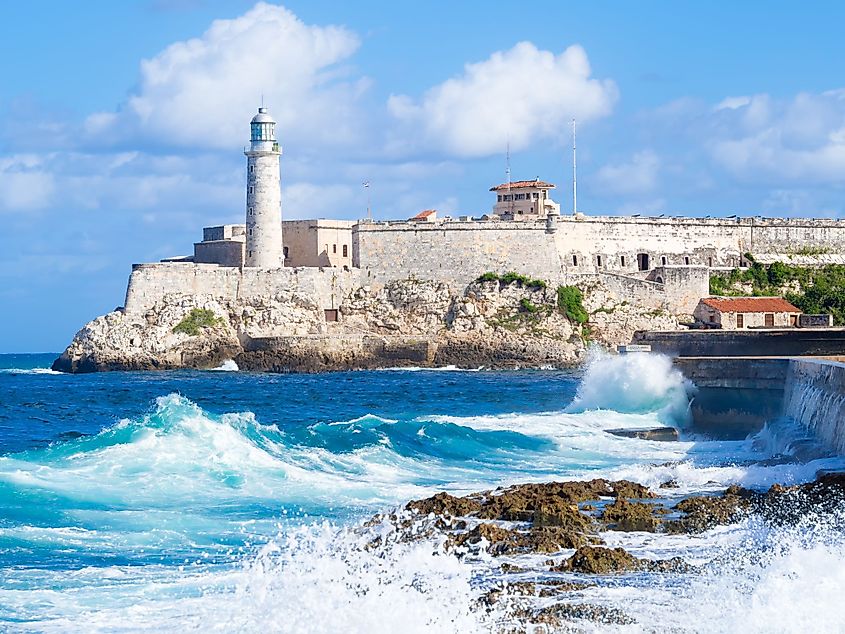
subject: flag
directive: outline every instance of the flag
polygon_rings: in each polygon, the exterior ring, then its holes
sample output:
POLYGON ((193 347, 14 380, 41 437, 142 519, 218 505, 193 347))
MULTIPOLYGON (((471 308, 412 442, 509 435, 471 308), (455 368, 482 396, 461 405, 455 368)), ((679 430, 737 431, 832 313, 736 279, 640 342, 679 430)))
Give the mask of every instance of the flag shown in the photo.
POLYGON ((369 188, 370 186, 370 182, 368 181, 364 181, 362 184, 364 188, 369 188))

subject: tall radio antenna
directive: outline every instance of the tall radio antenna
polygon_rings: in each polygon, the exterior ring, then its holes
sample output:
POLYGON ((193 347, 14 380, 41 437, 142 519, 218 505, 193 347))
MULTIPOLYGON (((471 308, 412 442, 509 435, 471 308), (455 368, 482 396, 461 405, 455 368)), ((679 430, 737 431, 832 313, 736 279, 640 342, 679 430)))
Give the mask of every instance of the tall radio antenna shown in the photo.
POLYGON ((509 137, 507 142, 506 161, 507 190, 507 198, 509 202, 508 210, 512 214, 513 212, 513 202, 511 192, 511 177, 510 158, 509 141, 509 137))
POLYGON ((572 120, 572 211, 573 215, 577 215, 577 172, 576 149, 576 121, 574 117, 572 120))

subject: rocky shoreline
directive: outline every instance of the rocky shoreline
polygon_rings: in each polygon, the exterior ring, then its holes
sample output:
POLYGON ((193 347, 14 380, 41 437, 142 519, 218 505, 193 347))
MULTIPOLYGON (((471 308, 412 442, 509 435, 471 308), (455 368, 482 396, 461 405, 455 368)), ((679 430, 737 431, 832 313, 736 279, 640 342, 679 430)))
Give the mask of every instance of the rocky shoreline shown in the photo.
POLYGON ((601 536, 623 531, 694 535, 756 515, 772 525, 792 525, 808 515, 830 513, 845 504, 845 473, 820 474, 814 482, 792 486, 775 485, 764 491, 732 486, 718 494, 669 499, 666 495, 677 485, 667 481, 657 492, 630 481, 591 480, 524 484, 457 497, 444 492, 410 503, 392 515, 374 517, 366 526, 389 526, 406 540, 441 539, 446 554, 472 559, 484 555, 500 560, 498 577, 480 597, 480 608, 504 607, 510 622, 523 625, 502 627, 501 632, 580 631, 576 624, 585 621, 621 625, 636 623, 623 609, 586 603, 578 595, 608 576, 632 574, 685 575, 702 574, 703 565, 694 565, 681 558, 655 559, 639 558, 619 547, 609 547, 601 536))
POLYGON ((282 372, 313 372, 410 366, 429 367, 455 366, 463 368, 563 368, 582 363, 589 342, 610 347, 629 341, 635 330, 678 328, 677 316, 620 302, 607 290, 596 284, 583 290, 583 308, 589 320, 582 324, 560 307, 556 292, 538 281, 477 281, 458 292, 444 283, 411 279, 395 281, 380 288, 361 287, 342 300, 336 322, 327 321, 323 309, 307 297, 291 291, 248 301, 232 301, 209 295, 168 295, 140 316, 119 309, 87 323, 53 365, 53 370, 76 373, 117 370, 156 370, 186 368, 210 369, 232 360, 243 370, 282 372), (196 328, 182 328, 187 322, 196 328))

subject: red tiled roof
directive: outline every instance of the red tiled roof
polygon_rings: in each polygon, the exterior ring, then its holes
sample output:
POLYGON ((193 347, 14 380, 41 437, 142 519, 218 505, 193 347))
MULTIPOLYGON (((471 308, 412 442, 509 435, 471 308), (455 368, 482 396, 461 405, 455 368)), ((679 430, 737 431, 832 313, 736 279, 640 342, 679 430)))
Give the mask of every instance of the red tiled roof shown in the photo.
POLYGON ((801 313, 801 310, 784 299, 776 297, 741 297, 735 298, 709 297, 701 300, 704 304, 722 312, 747 313, 767 312, 770 313, 801 313))
POLYGON ((436 210, 426 210, 422 211, 418 214, 411 219, 413 220, 423 220, 427 218, 432 215, 437 213, 436 210))
MULTIPOLYGON (((511 189, 520 188, 536 187, 549 189, 556 188, 554 184, 539 180, 538 178, 534 180, 511 181, 510 186, 511 189)), ((508 183, 504 183, 490 188, 490 191, 499 191, 508 189, 508 183)))

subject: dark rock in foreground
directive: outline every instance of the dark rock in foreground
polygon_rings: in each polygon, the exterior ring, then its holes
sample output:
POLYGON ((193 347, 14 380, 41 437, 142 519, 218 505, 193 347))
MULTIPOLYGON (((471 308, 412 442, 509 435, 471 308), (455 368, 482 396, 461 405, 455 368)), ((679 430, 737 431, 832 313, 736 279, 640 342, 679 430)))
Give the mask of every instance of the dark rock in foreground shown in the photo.
POLYGON ((614 429, 606 430, 607 433, 622 437, 656 441, 670 442, 679 440, 679 434, 678 430, 672 427, 655 427, 657 428, 639 429, 614 429))

